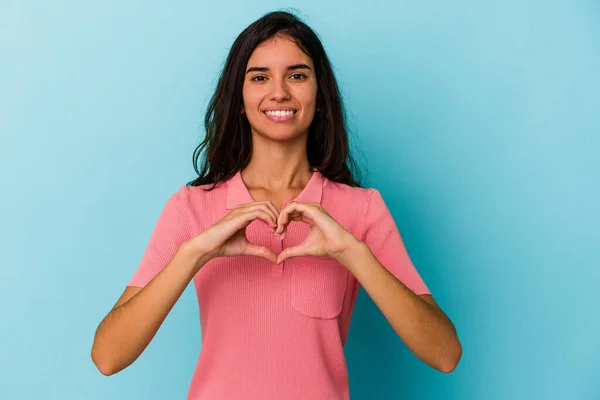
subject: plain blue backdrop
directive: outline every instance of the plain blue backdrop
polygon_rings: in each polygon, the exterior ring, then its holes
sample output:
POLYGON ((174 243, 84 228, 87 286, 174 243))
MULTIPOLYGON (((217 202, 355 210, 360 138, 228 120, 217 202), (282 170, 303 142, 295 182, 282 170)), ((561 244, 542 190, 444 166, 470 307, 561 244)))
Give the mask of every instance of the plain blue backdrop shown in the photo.
POLYGON ((89 354, 96 326, 115 302, 140 261, 156 219, 169 196, 194 177, 192 151, 202 138, 204 110, 232 41, 247 25, 269 11, 291 6, 318 32, 332 61, 344 94, 366 184, 379 189, 394 215, 410 255, 437 300, 456 325, 465 352, 457 369, 448 376, 425 365, 404 346, 364 290, 360 292, 346 348, 352 399, 600 399, 600 320, 599 316, 600 130, 600 4, 596 1, 410 1, 328 2, 309 0, 296 4, 274 1, 31 1, 1 0, 0 7, 0 163, 1 170, 0 277, 0 399, 184 399, 200 349, 200 334, 194 288, 190 285, 142 356, 129 368, 109 378, 98 373, 89 354))

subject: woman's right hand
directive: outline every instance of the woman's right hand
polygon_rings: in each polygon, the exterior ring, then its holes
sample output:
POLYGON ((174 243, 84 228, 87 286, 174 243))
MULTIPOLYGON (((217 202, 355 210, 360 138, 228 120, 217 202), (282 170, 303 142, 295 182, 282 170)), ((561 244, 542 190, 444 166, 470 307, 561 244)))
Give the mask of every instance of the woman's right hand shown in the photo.
POLYGON ((275 262, 277 261, 277 256, 270 248, 254 245, 248 241, 245 234, 245 229, 250 223, 256 219, 264 220, 269 226, 272 233, 277 226, 277 217, 279 213, 271 201, 260 201, 245 204, 241 204, 235 207, 220 220, 208 228, 200 234, 192 238, 188 241, 189 245, 205 257, 209 259, 216 257, 223 257, 249 255, 262 257, 275 262))

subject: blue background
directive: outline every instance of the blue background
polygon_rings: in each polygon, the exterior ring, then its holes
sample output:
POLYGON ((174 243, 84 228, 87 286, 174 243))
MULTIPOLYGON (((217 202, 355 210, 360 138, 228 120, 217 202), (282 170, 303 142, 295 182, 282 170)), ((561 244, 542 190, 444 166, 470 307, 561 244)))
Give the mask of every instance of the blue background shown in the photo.
MULTIPOLYGON (((368 168, 366 185, 378 188, 392 211, 413 260, 437 300, 456 325, 465 352, 457 369, 447 376, 423 364, 403 345, 364 290, 360 293, 346 349, 352 399, 600 399, 599 243, 600 201, 600 99, 600 4, 596 1, 413 1, 328 2, 305 0, 298 12, 321 36, 342 86, 362 165, 368 168)), ((201 139, 204 109, 234 37, 263 13, 294 4, 272 1, 201 2, 197 1, 5 1, 0 1, 0 163, 2 182, 0 238, 2 258, 0 266, 0 398, 5 399, 184 399, 201 346, 195 294, 190 285, 146 351, 131 367, 109 378, 100 374, 91 361, 90 350, 96 326, 114 304, 139 262, 165 199, 194 177, 190 155, 201 139)))

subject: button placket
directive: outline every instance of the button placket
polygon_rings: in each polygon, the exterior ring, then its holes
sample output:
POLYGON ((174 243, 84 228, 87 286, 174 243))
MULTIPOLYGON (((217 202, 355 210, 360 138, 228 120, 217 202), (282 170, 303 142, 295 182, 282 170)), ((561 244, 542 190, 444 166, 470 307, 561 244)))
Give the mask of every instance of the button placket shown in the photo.
MULTIPOLYGON (((273 234, 271 234, 270 245, 271 243, 271 248, 277 255, 281 253, 283 246, 282 240, 277 236, 273 234)), ((272 273, 275 275, 283 275, 283 268, 285 261, 281 262, 283 263, 278 264, 274 263, 272 269, 272 273)))
MULTIPOLYGON (((271 247, 276 254, 280 254, 284 247, 284 240, 286 239, 281 239, 277 236, 272 234, 270 244, 271 242, 271 247)), ((287 261, 284 261, 279 264, 274 264, 272 271, 274 275, 278 275, 279 276, 283 275, 284 271, 284 267, 287 261)), ((289 200, 285 200, 282 206, 282 210, 288 203, 292 202, 289 200)))

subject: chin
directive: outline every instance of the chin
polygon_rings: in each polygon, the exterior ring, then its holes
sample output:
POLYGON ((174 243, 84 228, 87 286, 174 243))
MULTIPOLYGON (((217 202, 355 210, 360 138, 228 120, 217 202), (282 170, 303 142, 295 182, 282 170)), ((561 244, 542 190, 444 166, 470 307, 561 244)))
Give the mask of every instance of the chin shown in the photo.
POLYGON ((258 134, 263 137, 270 140, 280 142, 290 141, 304 137, 308 133, 308 129, 303 131, 288 129, 279 129, 279 130, 271 128, 272 129, 261 129, 253 130, 258 134))

